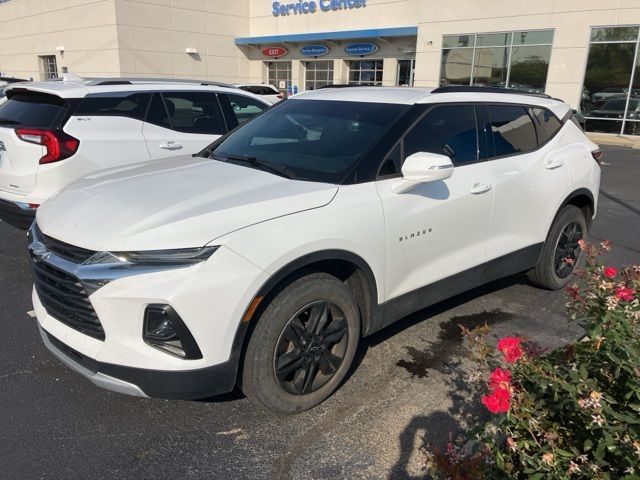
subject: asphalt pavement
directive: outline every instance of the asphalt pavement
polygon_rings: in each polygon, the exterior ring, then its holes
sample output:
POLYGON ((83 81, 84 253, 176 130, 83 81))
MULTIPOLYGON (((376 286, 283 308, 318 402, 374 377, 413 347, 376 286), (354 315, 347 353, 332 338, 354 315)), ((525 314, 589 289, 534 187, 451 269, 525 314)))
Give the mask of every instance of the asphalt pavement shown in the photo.
MULTIPOLYGON (((521 275, 501 280, 417 313, 366 340, 347 383, 325 403, 310 411, 286 418, 258 409, 238 392, 205 401, 173 401, 135 398, 101 390, 61 364, 43 347, 34 322, 30 297, 31 281, 24 234, 0 221, 0 479, 264 479, 412 478, 421 477, 419 447, 426 442, 441 443, 465 425, 461 411, 473 401, 456 366, 462 350, 458 324, 472 327, 487 322, 493 326, 495 335, 521 334, 551 348, 572 340, 581 332, 578 326, 567 321, 563 292, 549 292, 529 286, 521 275)), ((607 146, 598 216, 591 233, 593 240, 611 239, 613 248, 607 262, 614 266, 640 262, 640 151, 607 146)))

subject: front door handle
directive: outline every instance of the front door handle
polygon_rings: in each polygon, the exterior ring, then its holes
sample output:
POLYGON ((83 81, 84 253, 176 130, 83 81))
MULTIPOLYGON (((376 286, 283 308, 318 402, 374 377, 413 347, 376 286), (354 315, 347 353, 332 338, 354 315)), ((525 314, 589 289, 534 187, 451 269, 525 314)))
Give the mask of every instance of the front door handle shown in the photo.
POLYGON ((545 164, 545 168, 551 170, 561 167, 564 165, 564 161, 561 159, 549 159, 545 164))
POLYGON ((490 191, 492 187, 493 186, 487 183, 477 183, 472 186, 472 187, 470 191, 471 194, 481 194, 490 191))
POLYGON ((183 145, 173 142, 166 142, 168 143, 161 144, 160 143, 159 148, 172 151, 179 150, 183 148, 183 145))

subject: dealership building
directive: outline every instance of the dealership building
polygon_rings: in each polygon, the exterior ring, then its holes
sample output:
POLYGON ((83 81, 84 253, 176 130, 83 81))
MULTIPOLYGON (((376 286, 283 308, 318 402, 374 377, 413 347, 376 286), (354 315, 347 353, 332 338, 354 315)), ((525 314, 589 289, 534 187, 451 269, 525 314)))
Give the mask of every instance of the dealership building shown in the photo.
POLYGON ((588 130, 631 134, 640 133, 640 75, 636 75, 640 24, 640 0, 279 0, 0 0, 0 72, 4 75, 37 79, 53 78, 67 72, 91 77, 135 76, 193 78, 230 82, 270 83, 287 92, 310 90, 329 84, 402 86, 477 85, 507 87, 561 98, 582 112, 588 130))

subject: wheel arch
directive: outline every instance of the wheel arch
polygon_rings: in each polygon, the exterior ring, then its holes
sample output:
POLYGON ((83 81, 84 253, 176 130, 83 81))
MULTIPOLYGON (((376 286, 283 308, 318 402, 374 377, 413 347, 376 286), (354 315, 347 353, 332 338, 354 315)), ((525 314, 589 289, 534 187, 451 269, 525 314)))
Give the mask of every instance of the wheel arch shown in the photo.
POLYGON ((349 251, 336 249, 319 251, 304 255, 282 267, 263 284, 246 309, 236 332, 232 346, 231 359, 237 366, 237 378, 242 370, 242 362, 248 342, 259 317, 270 301, 288 285, 295 280, 309 273, 322 272, 328 273, 338 278, 346 284, 353 292, 361 314, 361 331, 363 336, 367 335, 377 321, 377 316, 381 314, 378 305, 377 282, 370 265, 361 256, 349 251))
POLYGON ((590 228, 592 223, 595 212, 595 201, 593 193, 588 188, 580 188, 569 194, 559 207, 549 227, 551 229, 560 212, 565 206, 570 205, 576 206, 578 208, 583 212, 588 228, 590 228))

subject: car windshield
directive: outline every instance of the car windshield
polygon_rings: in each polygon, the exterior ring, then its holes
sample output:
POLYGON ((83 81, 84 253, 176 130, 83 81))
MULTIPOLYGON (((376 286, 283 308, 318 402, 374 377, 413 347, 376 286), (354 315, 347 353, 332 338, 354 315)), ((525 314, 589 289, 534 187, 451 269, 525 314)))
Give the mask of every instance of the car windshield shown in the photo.
POLYGON ((365 102, 290 99, 268 110, 232 133, 217 146, 212 154, 212 158, 231 161, 244 159, 248 165, 258 163, 287 172, 295 179, 330 183, 340 183, 352 168, 358 163, 381 136, 387 132, 400 116, 409 109, 409 105, 386 104, 365 102))

